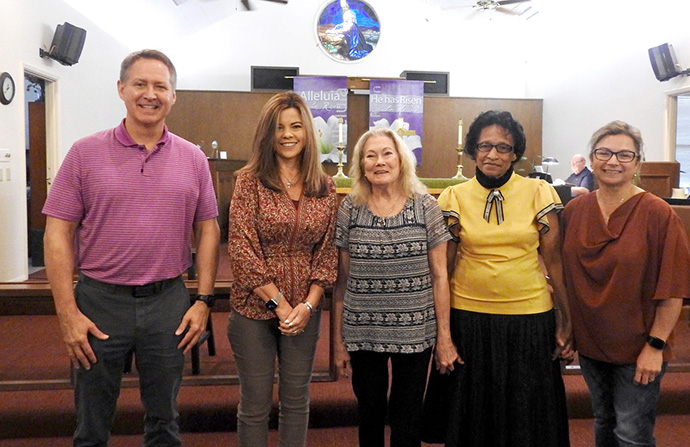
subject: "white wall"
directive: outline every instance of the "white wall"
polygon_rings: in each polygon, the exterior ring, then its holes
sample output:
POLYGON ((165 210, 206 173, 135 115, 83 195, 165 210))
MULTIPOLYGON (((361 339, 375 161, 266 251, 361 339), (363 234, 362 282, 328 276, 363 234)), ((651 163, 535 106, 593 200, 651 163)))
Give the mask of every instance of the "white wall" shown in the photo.
POLYGON ((685 0, 667 0, 657 3, 638 0, 580 0, 576 2, 533 0, 540 13, 528 21, 499 14, 467 14, 468 8, 440 10, 420 0, 369 0, 381 19, 382 37, 379 45, 369 57, 358 63, 337 63, 325 56, 317 45, 313 25, 322 0, 301 0, 282 5, 265 6, 256 11, 238 13, 184 42, 176 42, 165 49, 176 63, 180 72, 179 88, 207 90, 250 90, 250 65, 299 66, 301 74, 340 75, 371 77, 396 77, 404 70, 450 71, 450 96, 530 98, 544 98, 543 154, 557 157, 562 163, 550 169, 560 178, 569 175, 569 160, 574 153, 586 151, 586 143, 594 130, 614 119, 623 119, 640 128, 646 143, 647 160, 664 160, 666 92, 690 85, 687 76, 660 83, 654 77, 647 54, 648 48, 668 42, 674 45, 679 62, 684 69, 690 67, 690 31, 687 26, 690 3, 685 0))
POLYGON ((47 150, 57 150, 61 160, 74 140, 100 129, 117 125, 125 113, 116 91, 116 82, 119 72, 119 63, 128 50, 100 31, 83 17, 59 0, 0 0, 2 15, 0 19, 0 41, 4 43, 0 56, 0 72, 7 71, 12 75, 18 90, 14 100, 10 105, 0 105, 0 148, 11 149, 11 163, 0 163, 0 169, 10 168, 11 181, 0 182, 0 281, 20 281, 27 279, 28 269, 25 151, 23 78, 25 69, 36 71, 56 81, 56 107, 59 114, 57 122, 57 146, 47 150), (56 25, 67 22, 87 30, 86 43, 79 63, 71 67, 65 67, 54 61, 39 58, 39 48, 46 48, 50 45, 56 25))
MULTIPOLYGON (((381 24, 381 41, 369 57, 357 62, 343 63, 331 60, 319 47, 315 31, 316 16, 324 0, 298 0, 285 5, 264 5, 255 11, 242 11, 182 42, 175 42, 164 49, 175 62, 180 76, 178 88, 208 90, 250 90, 250 66, 298 66, 302 75, 340 75, 370 77, 398 77, 403 70, 452 72, 450 86, 451 96, 521 97, 525 95, 525 35, 519 31, 525 25, 524 21, 510 20, 496 14, 491 21, 488 14, 481 14, 472 21, 462 21, 469 9, 442 10, 428 5, 423 0, 368 0, 379 16, 381 24), (507 32, 511 38, 503 40, 507 32)), ((453 122, 458 117, 448 117, 453 122)), ((254 5, 263 3, 255 0, 254 5)))
POLYGON ((540 38, 534 38, 527 89, 528 95, 544 98, 543 153, 557 157, 562 164, 550 170, 563 179, 570 173, 569 160, 574 153, 588 154, 587 143, 594 131, 608 122, 618 119, 626 121, 640 129, 644 140, 647 160, 664 160, 666 140, 666 110, 667 92, 690 87, 689 77, 678 77, 665 82, 657 81, 651 68, 647 49, 667 42, 673 45, 680 65, 684 69, 690 68, 690 29, 687 22, 690 11, 690 2, 683 0, 666 0, 662 2, 653 2, 629 0, 578 0, 578 2, 543 2, 539 28, 540 38))

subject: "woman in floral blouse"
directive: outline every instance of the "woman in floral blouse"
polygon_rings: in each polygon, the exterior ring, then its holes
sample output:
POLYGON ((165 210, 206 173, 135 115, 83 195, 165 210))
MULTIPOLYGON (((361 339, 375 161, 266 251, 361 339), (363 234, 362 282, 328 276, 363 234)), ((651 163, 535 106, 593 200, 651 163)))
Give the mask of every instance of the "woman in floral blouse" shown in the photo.
POLYGON ((337 271, 337 254, 334 242, 337 201, 334 182, 322 170, 311 114, 304 100, 295 92, 282 92, 271 98, 262 110, 253 145, 253 154, 247 165, 238 173, 230 210, 230 226, 228 250, 235 280, 230 297, 232 308, 229 320, 228 334, 237 365, 241 390, 238 411, 239 446, 258 447, 267 446, 269 414, 271 409, 275 358, 279 362, 280 447, 305 446, 309 411, 309 386, 320 325, 319 305, 324 291, 334 283, 337 271))

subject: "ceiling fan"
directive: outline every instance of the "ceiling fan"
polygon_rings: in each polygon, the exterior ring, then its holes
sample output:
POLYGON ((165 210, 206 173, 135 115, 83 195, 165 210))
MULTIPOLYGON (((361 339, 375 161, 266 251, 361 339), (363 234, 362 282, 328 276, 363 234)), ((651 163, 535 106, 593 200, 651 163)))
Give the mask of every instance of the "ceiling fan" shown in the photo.
MULTIPOLYGON (((244 6, 246 10, 251 11, 252 9, 249 3, 249 0, 241 0, 242 5, 244 6)), ((268 1, 276 3, 287 4, 288 2, 288 0, 262 0, 264 1, 268 1)))
POLYGON ((517 15, 519 13, 511 9, 505 8, 504 6, 521 3, 525 3, 531 1, 529 0, 478 0, 471 6, 474 8, 485 11, 497 11, 505 13, 517 15))
MULTIPOLYGON (((240 0, 242 4, 247 11, 252 10, 252 9, 249 3, 249 0, 240 0)), ((288 0, 262 0, 264 1, 268 1, 276 3, 284 4, 288 4, 288 0)), ((179 6, 183 4, 188 0, 172 0, 175 5, 179 6)))

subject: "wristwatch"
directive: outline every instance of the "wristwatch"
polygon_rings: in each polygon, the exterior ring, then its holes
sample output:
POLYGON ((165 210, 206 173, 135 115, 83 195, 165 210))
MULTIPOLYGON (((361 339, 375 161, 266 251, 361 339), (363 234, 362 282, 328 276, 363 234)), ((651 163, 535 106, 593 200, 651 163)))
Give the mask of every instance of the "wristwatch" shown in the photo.
POLYGON ((215 296, 211 294, 212 295, 197 295, 195 301, 201 301, 205 303, 209 308, 213 307, 215 300, 215 296))
POLYGON ((659 338, 649 335, 647 338, 646 342, 652 347, 658 350, 663 350, 666 346, 666 342, 663 340, 659 338))
POLYGON ((271 311, 275 311, 280 301, 280 300, 284 298, 282 293, 280 291, 276 296, 276 297, 265 302, 265 305, 267 309, 271 311))

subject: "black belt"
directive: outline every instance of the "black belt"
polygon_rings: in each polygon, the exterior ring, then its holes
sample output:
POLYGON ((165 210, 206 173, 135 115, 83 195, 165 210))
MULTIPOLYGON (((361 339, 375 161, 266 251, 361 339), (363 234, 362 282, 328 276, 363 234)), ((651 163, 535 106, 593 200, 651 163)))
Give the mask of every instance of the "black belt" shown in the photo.
POLYGON ((120 285, 107 283, 79 274, 79 281, 85 284, 115 293, 126 294, 136 297, 146 297, 157 294, 170 287, 181 278, 179 276, 172 278, 137 286, 127 285, 120 285))

